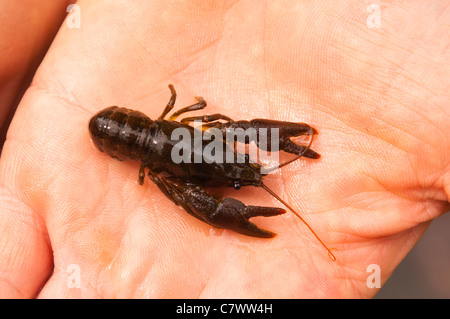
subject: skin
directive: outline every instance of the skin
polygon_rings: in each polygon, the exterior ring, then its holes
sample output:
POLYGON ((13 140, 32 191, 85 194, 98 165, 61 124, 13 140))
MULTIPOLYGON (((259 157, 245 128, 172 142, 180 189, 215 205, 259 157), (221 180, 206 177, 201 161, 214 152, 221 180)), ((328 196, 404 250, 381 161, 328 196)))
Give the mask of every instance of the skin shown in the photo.
MULTIPOLYGON (((78 1, 81 11, 81 28, 70 28, 64 23, 20 104, 10 126, 0 161, 0 296, 14 298, 93 297, 202 298, 244 297, 253 298, 372 298, 378 290, 367 285, 369 264, 379 265, 382 286, 433 220, 449 209, 450 185, 449 93, 450 61, 449 29, 450 5, 445 1, 408 1, 382 2, 380 29, 367 27, 367 3, 359 1, 210 1, 78 1), (193 218, 167 199, 148 178, 142 187, 137 184, 139 163, 118 162, 93 148, 86 125, 94 113, 113 104, 137 109, 155 119, 171 97, 167 85, 173 83, 178 93, 175 109, 194 103, 193 96, 202 96, 209 104, 202 114, 224 113, 234 119, 266 118, 310 123, 320 132, 312 147, 323 156, 318 160, 300 159, 264 179, 266 184, 299 211, 329 247, 334 247, 337 260, 333 263, 318 241, 294 214, 252 219, 258 226, 279 233, 274 239, 257 239, 214 228, 193 218), (73 288, 74 277, 79 279, 79 288, 73 288)), ((239 191, 226 190, 226 195, 238 198, 247 204, 283 207, 262 189, 244 188, 239 191)), ((55 18, 66 7, 52 1, 55 18)), ((11 92, 2 84, 2 93, 11 92)))
POLYGON ((65 16, 65 9, 72 1, 46 1, 25 0, 21 1, 1 1, 0 6, 0 32, 1 36, 0 45, 0 143, 2 146, 6 137, 6 132, 20 99, 28 87, 35 72, 45 54, 65 16))

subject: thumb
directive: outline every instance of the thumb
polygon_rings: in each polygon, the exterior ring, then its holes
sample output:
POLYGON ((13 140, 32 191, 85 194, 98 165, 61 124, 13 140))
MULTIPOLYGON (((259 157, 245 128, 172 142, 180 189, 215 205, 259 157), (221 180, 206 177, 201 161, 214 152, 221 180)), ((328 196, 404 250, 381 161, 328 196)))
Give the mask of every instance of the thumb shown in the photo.
POLYGON ((5 187, 0 187, 0 298, 30 298, 35 297, 51 273, 53 268, 52 253, 46 230, 43 222, 33 210, 20 201, 5 187))

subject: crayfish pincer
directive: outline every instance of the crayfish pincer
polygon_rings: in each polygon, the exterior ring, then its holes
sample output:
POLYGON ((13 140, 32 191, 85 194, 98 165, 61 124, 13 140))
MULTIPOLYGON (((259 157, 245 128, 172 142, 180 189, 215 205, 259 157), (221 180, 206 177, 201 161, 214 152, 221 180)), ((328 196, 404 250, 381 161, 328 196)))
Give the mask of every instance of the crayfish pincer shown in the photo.
POLYGON ((112 106, 101 111, 92 117, 89 123, 89 132, 94 143, 99 150, 118 160, 140 161, 138 184, 143 185, 146 173, 164 195, 177 205, 182 207, 191 215, 215 227, 232 230, 245 235, 263 238, 275 237, 275 233, 260 228, 248 220, 256 216, 275 216, 285 213, 285 209, 270 207, 248 206, 236 199, 225 197, 221 194, 210 194, 206 189, 217 187, 232 187, 239 190, 242 186, 254 186, 262 188, 274 197, 290 210, 303 222, 326 249, 331 259, 335 260, 333 253, 322 241, 307 222, 288 204, 263 183, 263 177, 275 169, 280 168, 303 156, 312 159, 317 159, 321 156, 310 148, 313 138, 317 131, 307 124, 261 119, 235 121, 227 116, 219 114, 185 117, 177 121, 180 115, 205 108, 207 104, 203 98, 196 96, 196 103, 180 109, 165 119, 174 107, 176 95, 173 85, 169 85, 171 97, 159 118, 153 120, 141 112, 122 107, 112 106), (270 168, 251 159, 249 155, 235 149, 237 142, 248 146, 252 142, 260 150, 272 153, 282 151, 296 155, 292 159, 270 168), (303 135, 310 136, 308 145, 295 144, 291 139, 303 135), (202 141, 203 134, 212 142, 205 145, 202 141))

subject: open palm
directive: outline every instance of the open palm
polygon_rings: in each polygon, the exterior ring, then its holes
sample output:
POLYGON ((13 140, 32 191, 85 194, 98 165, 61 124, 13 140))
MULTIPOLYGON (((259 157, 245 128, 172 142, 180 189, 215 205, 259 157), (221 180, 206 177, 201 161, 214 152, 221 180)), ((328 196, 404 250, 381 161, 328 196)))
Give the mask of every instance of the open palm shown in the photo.
MULTIPOLYGON (((424 232, 431 220, 446 211, 450 194, 449 81, 450 77, 448 31, 449 6, 442 1, 415 3, 414 7, 398 4, 381 7, 381 28, 368 28, 366 6, 358 1, 296 1, 217 1, 152 1, 120 3, 108 1, 80 1, 81 28, 71 28, 63 24, 15 115, 1 157, 0 197, 1 291, 5 296, 30 297, 176 297, 180 298, 259 297, 291 298, 306 297, 373 297, 377 291, 366 284, 369 264, 379 266, 382 285, 424 232), (202 96, 208 103, 206 110, 194 114, 224 113, 234 119, 264 118, 309 123, 320 132, 311 147, 323 156, 317 160, 303 158, 266 177, 265 183, 300 212, 327 245, 335 249, 336 262, 331 261, 321 244, 293 214, 252 220, 262 228, 279 233, 274 239, 258 239, 216 229, 192 217, 169 201, 147 177, 142 187, 137 184, 139 163, 118 162, 97 150, 90 141, 87 124, 94 113, 113 104, 139 110, 154 118, 160 115, 170 96, 167 84, 173 83, 178 93, 175 109, 192 104, 195 96, 202 96)), ((281 207, 279 203, 258 187, 226 192, 248 204, 281 207)))

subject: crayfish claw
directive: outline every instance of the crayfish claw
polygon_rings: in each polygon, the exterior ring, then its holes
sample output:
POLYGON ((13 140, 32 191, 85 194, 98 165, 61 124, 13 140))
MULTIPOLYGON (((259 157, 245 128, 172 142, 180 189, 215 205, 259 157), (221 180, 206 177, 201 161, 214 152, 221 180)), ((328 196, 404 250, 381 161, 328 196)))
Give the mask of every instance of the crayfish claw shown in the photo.
POLYGON ((276 207, 272 207, 252 206, 247 206, 245 209, 244 213, 245 217, 249 218, 253 217, 260 216, 266 217, 275 216, 286 213, 286 210, 276 207))
POLYGON ((232 198, 225 198, 217 203, 217 207, 212 213, 207 216, 207 222, 216 227, 221 228, 229 229, 244 235, 263 238, 271 238, 276 236, 276 234, 270 231, 262 229, 257 226, 248 220, 249 218, 259 216, 264 216, 266 217, 273 216, 285 213, 284 209, 270 207, 248 206, 237 200, 232 198))
POLYGON ((223 194, 210 195, 203 187, 197 184, 189 183, 184 183, 174 178, 162 178, 161 182, 164 186, 167 194, 169 194, 171 199, 184 208, 188 213, 201 220, 215 227, 223 229, 228 229, 244 235, 263 238, 271 238, 277 235, 273 232, 266 230, 260 228, 253 223, 249 221, 250 218, 258 216, 268 217, 282 214, 286 212, 284 209, 274 207, 248 206, 236 199, 227 197, 221 198, 223 194))

